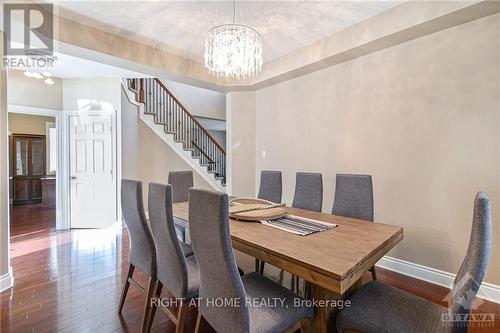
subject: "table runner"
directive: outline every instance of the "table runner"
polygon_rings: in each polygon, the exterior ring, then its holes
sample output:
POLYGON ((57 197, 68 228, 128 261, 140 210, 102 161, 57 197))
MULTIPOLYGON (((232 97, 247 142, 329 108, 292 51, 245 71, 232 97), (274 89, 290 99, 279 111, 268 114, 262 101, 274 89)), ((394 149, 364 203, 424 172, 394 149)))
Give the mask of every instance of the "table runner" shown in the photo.
POLYGON ((304 236, 328 230, 336 227, 336 224, 327 223, 315 220, 297 216, 291 215, 286 215, 283 217, 278 219, 272 220, 261 220, 260 222, 265 225, 280 229, 284 231, 299 235, 304 236))

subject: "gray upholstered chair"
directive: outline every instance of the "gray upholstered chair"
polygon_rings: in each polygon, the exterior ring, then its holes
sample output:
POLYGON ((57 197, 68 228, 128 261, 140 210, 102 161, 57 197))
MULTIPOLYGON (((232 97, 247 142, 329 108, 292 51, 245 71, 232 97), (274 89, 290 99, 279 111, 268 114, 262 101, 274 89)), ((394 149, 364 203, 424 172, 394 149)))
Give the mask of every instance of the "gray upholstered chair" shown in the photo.
POLYGON ((372 177, 369 175, 345 174, 337 174, 336 179, 335 196, 332 210, 332 214, 342 216, 370 221, 373 221, 374 217, 374 207, 373 192, 372 177))
POLYGON ((282 197, 282 174, 280 171, 276 171, 262 170, 261 173, 260 185, 259 187, 258 198, 270 201, 277 203, 281 203, 282 197))
POLYGON ((251 273, 240 277, 233 252, 229 228, 228 211, 228 196, 223 193, 191 188, 189 203, 189 220, 193 250, 198 263, 200 274, 200 291, 199 296, 202 300, 199 305, 199 314, 195 332, 199 331, 202 316, 218 333, 281 332, 298 324, 305 328, 313 314, 312 308, 294 306, 294 298, 299 297, 290 291, 258 273, 251 273), (270 308, 266 307, 253 307, 245 301, 247 297, 258 299, 278 298, 284 301, 284 306, 270 308), (206 300, 222 299, 229 301, 239 302, 239 306, 211 306, 206 300))
MULTIPOLYGON (((332 210, 332 214, 341 216, 370 221, 373 221, 374 217, 374 207, 373 192, 372 177, 369 175, 345 174, 337 174, 336 177, 335 196, 332 210)), ((373 279, 376 280, 376 275, 375 266, 370 269, 373 279)))
MULTIPOLYGON (((296 172, 296 181, 295 190, 292 207, 321 212, 322 208, 323 191, 322 173, 316 173, 296 172)), ((300 282, 298 277, 292 275, 291 284, 292 290, 298 292, 300 282)), ((280 273, 280 284, 283 280, 283 270, 280 273)))
POLYGON ((187 202, 188 200, 189 189, 193 187, 193 171, 170 171, 168 177, 168 184, 172 185, 173 197, 173 203, 187 202))
POLYGON ((146 218, 144 210, 142 192, 142 182, 131 180, 121 180, 121 199, 123 219, 127 228, 130 242, 129 257, 129 266, 128 273, 123 288, 117 312, 121 314, 130 284, 136 287, 146 298, 143 320, 143 327, 144 327, 148 310, 148 300, 153 295, 154 287, 156 284, 156 252, 153 237, 146 218), (133 274, 136 268, 147 276, 149 280, 147 289, 142 286, 133 279, 133 274))
MULTIPOLYGON (((276 171, 262 170, 261 173, 260 185, 259 187, 258 198, 266 200, 277 203, 281 203, 282 199, 282 175, 281 171, 276 171)), ((255 270, 263 274, 265 262, 255 258, 255 270)))
POLYGON ((472 303, 484 277, 491 251, 492 235, 491 209, 488 193, 480 192, 475 196, 473 218, 470 239, 466 255, 454 281, 449 308, 444 307, 376 281, 372 281, 366 284, 351 297, 351 307, 343 309, 338 315, 336 323, 338 332, 406 332, 410 333, 431 332, 467 332, 467 316, 463 316, 466 321, 452 322, 443 321, 443 315, 465 315, 469 314, 472 303))
MULTIPOLYGON (((156 259, 157 267, 157 283, 154 298, 159 299, 163 286, 172 295, 178 299, 184 299, 176 316, 168 307, 160 306, 172 320, 176 325, 176 332, 183 332, 186 316, 189 310, 189 299, 198 297, 199 281, 199 274, 196 261, 193 255, 187 256, 186 254, 192 253, 191 248, 184 243, 179 241, 175 229, 172 208, 172 185, 168 185, 149 183, 148 207, 150 223, 156 247, 157 255, 156 259)), ((147 316, 146 331, 149 332, 155 315, 156 308, 155 304, 161 304, 161 302, 150 302, 151 306, 147 316)))
POLYGON ((313 211, 321 212, 322 208, 323 191, 322 174, 320 173, 311 173, 297 172, 296 177, 296 181, 294 197, 292 203, 292 207, 297 208, 305 209, 313 211))
MULTIPOLYGON (((188 197, 189 189, 194 186, 193 175, 193 171, 171 171, 168 175, 168 184, 172 185, 173 197, 173 203, 186 202, 188 201, 188 197)), ((176 231, 178 235, 182 241, 186 241, 186 233, 185 228, 181 226, 182 222, 177 222, 177 218, 174 217, 174 221, 176 222, 176 231)))

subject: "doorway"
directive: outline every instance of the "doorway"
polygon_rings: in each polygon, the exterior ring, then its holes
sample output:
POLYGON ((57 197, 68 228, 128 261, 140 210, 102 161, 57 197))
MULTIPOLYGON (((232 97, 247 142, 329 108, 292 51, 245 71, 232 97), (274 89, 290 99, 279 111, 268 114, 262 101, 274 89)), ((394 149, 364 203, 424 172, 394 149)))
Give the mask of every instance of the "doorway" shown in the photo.
POLYGON ((81 111, 57 111, 9 105, 9 118, 14 120, 19 119, 22 126, 28 126, 37 120, 39 131, 35 133, 31 131, 15 127, 15 121, 10 121, 14 127, 9 126, 9 148, 10 182, 11 224, 12 236, 16 233, 16 216, 30 215, 44 221, 43 229, 98 228, 106 228, 119 221, 118 192, 117 181, 119 172, 117 163, 118 155, 117 151, 116 124, 117 110, 81 111), (41 127, 45 128, 44 135, 42 133, 41 127))
POLYGON ((11 235, 15 236, 42 230, 54 230, 56 226, 56 168, 57 156, 56 135, 57 131, 56 120, 51 111, 44 113, 39 111, 35 112, 29 108, 8 113, 9 143, 9 188, 9 199, 11 206, 11 235))

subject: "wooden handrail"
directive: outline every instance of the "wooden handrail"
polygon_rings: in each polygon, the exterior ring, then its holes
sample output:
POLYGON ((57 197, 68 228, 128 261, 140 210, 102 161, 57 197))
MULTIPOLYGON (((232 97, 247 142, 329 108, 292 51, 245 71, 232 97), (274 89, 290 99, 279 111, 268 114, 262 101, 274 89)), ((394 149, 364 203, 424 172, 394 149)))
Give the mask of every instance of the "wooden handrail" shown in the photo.
POLYGON ((195 154, 203 165, 208 165, 209 171, 214 172, 221 178, 224 185, 226 174, 226 154, 225 150, 214 138, 159 79, 155 78, 136 78, 134 79, 129 79, 129 89, 135 93, 137 102, 143 103, 145 107, 144 111, 145 113, 154 115, 154 122, 165 126, 165 132, 174 134, 174 139, 182 143, 184 150, 194 150, 195 154))
POLYGON ((198 146, 194 140, 191 140, 191 142, 195 148, 196 148, 208 159, 210 163, 217 163, 215 162, 214 162, 212 158, 206 153, 205 152, 202 148, 198 146))
POLYGON ((154 78, 155 82, 157 82, 169 95, 182 109, 193 121, 210 139, 222 152, 225 156, 226 153, 224 148, 220 146, 220 145, 212 136, 197 120, 183 105, 170 91, 158 78, 154 78))

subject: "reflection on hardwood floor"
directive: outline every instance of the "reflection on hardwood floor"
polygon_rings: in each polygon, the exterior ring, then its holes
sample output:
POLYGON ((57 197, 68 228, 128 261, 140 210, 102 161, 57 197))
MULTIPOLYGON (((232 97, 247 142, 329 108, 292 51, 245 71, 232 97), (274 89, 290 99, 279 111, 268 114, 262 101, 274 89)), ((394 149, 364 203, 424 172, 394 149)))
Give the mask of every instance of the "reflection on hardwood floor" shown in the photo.
POLYGON ((55 230, 56 224, 56 220, 55 209, 44 209, 40 208, 41 204, 30 204, 10 206, 10 221, 11 219, 10 231, 11 237, 21 236, 29 238, 33 233, 40 232, 45 233, 49 231, 55 230))
MULTIPOLYGON (((144 303, 144 299, 134 288, 130 288, 129 294, 121 317, 116 312, 119 297, 128 266, 128 237, 120 229, 56 231, 52 222, 53 217, 48 212, 38 211, 32 207, 15 206, 12 216, 16 219, 12 229, 11 245, 12 263, 14 274, 15 284, 13 289, 3 292, 0 297, 1 311, 0 332, 139 332, 144 303)), ((445 305, 443 300, 450 290, 382 269, 377 269, 379 280, 435 302, 445 305)), ((485 301, 479 308, 481 312, 497 313, 496 328, 469 329, 469 332, 500 332, 500 323, 498 319, 500 305, 485 301)), ((174 332, 175 328, 161 311, 156 314, 152 332, 174 332)), ((253 258, 237 253, 238 265, 247 272, 253 269, 253 258)), ((266 264, 266 274, 276 279, 279 275, 278 270, 266 264)), ((196 313, 192 311, 186 332, 192 332, 194 328, 196 313)), ((137 279, 144 284, 146 279, 138 272, 137 279)), ((203 332, 212 332, 206 323, 203 328, 203 332)), ((365 274, 364 281, 369 281, 371 275, 365 274)))

